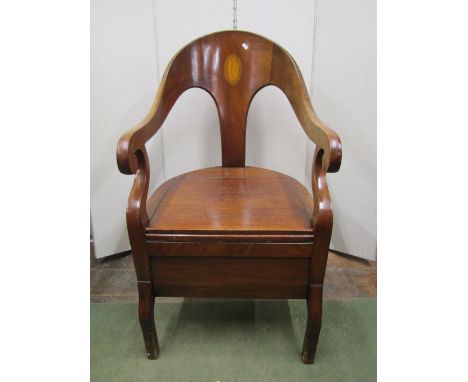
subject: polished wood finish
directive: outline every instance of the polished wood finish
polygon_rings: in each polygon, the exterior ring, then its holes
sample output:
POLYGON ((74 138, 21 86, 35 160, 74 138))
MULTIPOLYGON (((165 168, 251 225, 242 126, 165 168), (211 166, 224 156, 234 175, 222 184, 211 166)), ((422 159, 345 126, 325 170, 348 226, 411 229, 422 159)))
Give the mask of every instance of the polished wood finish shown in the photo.
POLYGON ((122 136, 117 146, 117 161, 121 173, 136 174, 127 211, 127 224, 140 291, 140 321, 149 358, 156 358, 158 353, 157 339, 152 312, 156 296, 279 298, 306 298, 308 319, 302 355, 303 363, 313 363, 321 325, 323 282, 332 227, 332 211, 325 173, 338 171, 341 161, 341 145, 338 135, 322 123, 314 112, 303 80, 296 63, 286 51, 271 41, 248 32, 226 31, 201 37, 179 51, 166 69, 154 103, 147 117, 137 126, 122 136), (217 107, 221 132, 222 166, 195 171, 169 180, 156 190, 148 200, 149 167, 145 144, 159 129, 179 96, 186 90, 195 87, 202 88, 211 95, 217 107), (307 136, 316 144, 312 180, 313 196, 298 182, 287 176, 273 171, 245 166, 245 145, 247 113, 253 96, 266 85, 276 86, 284 92, 307 136))
POLYGON ((151 262, 154 281, 154 292, 156 296, 216 297, 261 298, 307 298, 308 269, 309 258, 286 258, 228 257, 223 256, 201 257, 190 256, 186 257, 176 256, 168 257, 154 257, 151 262))

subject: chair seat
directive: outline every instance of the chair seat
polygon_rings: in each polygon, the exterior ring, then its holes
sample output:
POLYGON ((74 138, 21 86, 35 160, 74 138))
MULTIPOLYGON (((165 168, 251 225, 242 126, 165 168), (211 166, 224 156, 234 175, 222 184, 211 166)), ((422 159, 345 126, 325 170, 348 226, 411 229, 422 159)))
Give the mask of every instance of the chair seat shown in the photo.
POLYGON ((158 188, 148 201, 149 221, 146 230, 147 241, 211 241, 222 242, 226 241, 259 242, 310 242, 313 235, 312 221, 313 205, 312 196, 302 184, 289 176, 270 170, 253 167, 213 167, 190 172, 171 179, 158 188))

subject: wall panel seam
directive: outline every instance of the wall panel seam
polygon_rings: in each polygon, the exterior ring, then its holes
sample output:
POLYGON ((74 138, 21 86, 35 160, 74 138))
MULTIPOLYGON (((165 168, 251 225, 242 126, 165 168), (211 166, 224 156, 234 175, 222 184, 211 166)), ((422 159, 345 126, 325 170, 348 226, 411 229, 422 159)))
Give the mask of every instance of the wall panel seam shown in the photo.
MULTIPOLYGON (((154 39, 155 43, 156 70, 157 82, 159 88, 161 79, 160 72, 159 37, 158 32, 157 21, 156 0, 152 0, 153 16, 154 39)), ((164 132, 164 126, 161 126, 160 133, 161 137, 160 142, 162 169, 163 182, 167 181, 166 176, 166 166, 165 155, 164 132)), ((154 90, 157 91, 157 89, 154 90)))
POLYGON ((237 18, 237 0, 233 0, 233 30, 237 30, 238 21, 237 18))
MULTIPOLYGON (((318 4, 319 0, 315 0, 314 5, 314 13, 313 18, 314 22, 312 38, 312 50, 311 73, 311 78, 310 87, 309 94, 310 92, 311 104, 312 102, 312 95, 314 94, 315 70, 316 41, 317 29, 317 14, 318 4)), ((311 175, 312 168, 311 159, 312 161, 311 154, 311 146, 310 148, 311 143, 309 138, 307 138, 306 149, 306 154, 305 177, 305 184, 306 186, 310 185, 309 178, 311 175)))

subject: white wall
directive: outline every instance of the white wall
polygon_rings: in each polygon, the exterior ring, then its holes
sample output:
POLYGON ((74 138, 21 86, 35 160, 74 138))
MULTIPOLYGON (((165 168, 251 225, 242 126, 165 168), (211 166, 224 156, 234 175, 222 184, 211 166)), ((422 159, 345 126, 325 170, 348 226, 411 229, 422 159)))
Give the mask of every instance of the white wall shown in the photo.
MULTIPOLYGON (((154 30, 153 5, 151 0, 97 0, 91 2, 91 170, 91 215, 96 256, 100 257, 109 255, 129 249, 125 218, 128 195, 133 181, 132 177, 120 174, 116 165, 116 145, 120 136, 124 131, 138 123, 148 110, 154 98, 154 93, 158 83, 156 66, 157 60, 155 48, 156 44, 154 30)), ((158 172, 153 166, 152 173, 158 176, 158 172)))
POLYGON ((316 0, 316 26, 312 101, 316 111, 323 121, 338 132, 342 141, 343 151, 342 165, 339 173, 328 176, 334 214, 334 224, 331 247, 341 251, 369 259, 376 258, 376 132, 376 0, 316 0))
MULTIPOLYGON (((341 2, 333 0, 297 1, 237 0, 237 24, 239 30, 248 30, 274 40, 288 50, 298 63, 319 115, 343 137, 344 155, 342 172, 329 175, 336 216, 333 243, 338 250, 370 258, 374 255, 368 249, 375 246, 375 221, 372 228, 372 203, 375 198, 375 173, 362 168, 369 163, 356 161, 356 155, 347 152, 348 148, 358 153, 369 151, 365 145, 368 139, 372 144, 371 151, 375 152, 375 122, 371 119, 375 110, 375 95, 370 92, 376 81, 366 73, 375 69, 375 53, 370 49, 358 49, 362 39, 369 40, 364 32, 374 34, 371 1, 341 2), (371 178, 358 185, 350 178, 362 171, 371 178), (368 24, 352 30, 355 19, 368 24), (349 123, 350 111, 354 117, 353 123, 349 123), (363 140, 354 132, 366 135, 363 140), (354 53, 363 54, 361 58, 354 57, 354 53), (347 19, 348 11, 353 16, 347 19)), ((233 29, 233 0, 176 1, 162 0, 94 0, 92 6, 91 179, 91 209, 97 258, 129 249, 125 223, 125 210, 132 178, 118 173, 115 160, 115 146, 120 135, 139 121, 146 113, 154 97, 160 77, 171 57, 183 46, 199 36, 219 30, 233 29)), ((192 89, 181 96, 159 132, 148 144, 153 188, 171 177, 197 168, 221 165, 220 135, 215 104, 204 90, 192 89)), ((247 164, 281 171, 299 180, 310 189, 310 168, 314 146, 306 137, 284 95, 276 87, 262 89, 252 103, 247 124, 247 164)))

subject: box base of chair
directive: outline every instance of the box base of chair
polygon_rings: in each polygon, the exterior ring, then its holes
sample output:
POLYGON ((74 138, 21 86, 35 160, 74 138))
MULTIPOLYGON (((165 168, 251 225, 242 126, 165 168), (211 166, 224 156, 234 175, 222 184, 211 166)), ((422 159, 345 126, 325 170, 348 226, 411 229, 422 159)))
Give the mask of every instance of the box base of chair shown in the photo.
POLYGON ((276 258, 254 257, 179 257, 156 256, 151 258, 151 263, 154 293, 155 297, 196 297, 219 298, 254 298, 303 299, 307 298, 308 292, 307 288, 310 262, 310 258, 276 258))

